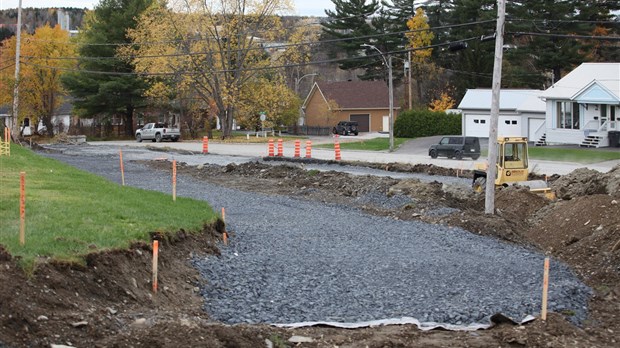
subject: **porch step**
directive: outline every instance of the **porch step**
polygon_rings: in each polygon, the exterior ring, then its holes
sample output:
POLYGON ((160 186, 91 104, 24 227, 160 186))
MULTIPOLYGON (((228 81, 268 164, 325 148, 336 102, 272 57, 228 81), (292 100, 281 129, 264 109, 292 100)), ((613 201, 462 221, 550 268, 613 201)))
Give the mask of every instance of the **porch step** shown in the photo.
POLYGON ((590 135, 584 139, 580 145, 580 147, 590 147, 597 148, 601 147, 601 142, 604 138, 600 136, 596 136, 590 135))
POLYGON ((545 133, 541 136, 540 140, 539 138, 535 143, 535 146, 545 146, 547 145, 546 140, 546 133, 545 133))

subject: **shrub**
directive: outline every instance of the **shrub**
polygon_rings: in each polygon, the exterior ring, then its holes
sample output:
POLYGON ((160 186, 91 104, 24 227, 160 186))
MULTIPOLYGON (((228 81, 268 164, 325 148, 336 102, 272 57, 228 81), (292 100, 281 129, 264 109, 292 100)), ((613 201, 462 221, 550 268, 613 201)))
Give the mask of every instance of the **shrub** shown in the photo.
POLYGON ((461 115, 452 113, 441 112, 426 110, 411 110, 400 113, 395 121, 394 128, 394 133, 396 137, 403 137, 408 138, 423 137, 437 135, 460 135, 462 130, 461 125, 461 115))

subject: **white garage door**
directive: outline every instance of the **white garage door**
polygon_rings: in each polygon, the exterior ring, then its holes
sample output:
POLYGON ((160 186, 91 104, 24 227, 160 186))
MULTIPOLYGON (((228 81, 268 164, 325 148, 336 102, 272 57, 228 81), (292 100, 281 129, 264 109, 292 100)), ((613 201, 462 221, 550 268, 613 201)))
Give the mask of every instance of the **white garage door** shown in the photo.
POLYGON ((523 136, 521 129, 521 124, 522 120, 520 117, 512 116, 500 116, 498 122, 499 120, 498 129, 498 136, 523 136))
MULTIPOLYGON (((531 118, 529 119, 528 134, 528 139, 531 141, 536 141, 540 139, 536 139, 537 137, 535 133, 540 127, 544 125, 545 121, 545 119, 540 119, 531 118)), ((540 137, 544 132, 544 130, 541 130, 540 137)))
POLYGON ((466 115, 465 120, 465 136, 471 136, 488 138, 489 132, 489 116, 475 115, 466 115))

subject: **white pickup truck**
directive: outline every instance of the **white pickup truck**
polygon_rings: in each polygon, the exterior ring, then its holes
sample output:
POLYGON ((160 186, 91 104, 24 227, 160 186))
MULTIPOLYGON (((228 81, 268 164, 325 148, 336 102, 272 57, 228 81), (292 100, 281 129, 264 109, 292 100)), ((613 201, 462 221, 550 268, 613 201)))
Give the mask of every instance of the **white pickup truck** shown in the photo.
POLYGON ((151 140, 154 142, 160 142, 164 139, 168 139, 174 142, 178 141, 180 138, 180 132, 178 128, 169 128, 167 124, 163 123, 147 123, 141 128, 137 129, 135 135, 137 142, 141 142, 143 140, 151 140))

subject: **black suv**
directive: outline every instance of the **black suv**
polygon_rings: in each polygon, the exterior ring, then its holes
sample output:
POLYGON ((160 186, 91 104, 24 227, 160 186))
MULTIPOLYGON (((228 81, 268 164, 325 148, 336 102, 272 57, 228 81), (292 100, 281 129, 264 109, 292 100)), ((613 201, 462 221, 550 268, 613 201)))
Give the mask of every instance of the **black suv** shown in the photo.
POLYGON ((442 138, 439 144, 431 145, 429 149, 429 157, 436 158, 439 156, 445 156, 449 158, 455 158, 460 160, 464 157, 470 157, 474 160, 477 160, 480 156, 480 145, 478 137, 452 136, 447 136, 442 138))
POLYGON ((358 123, 354 121, 340 121, 333 129, 332 131, 334 134, 347 135, 351 134, 358 135, 358 123))

